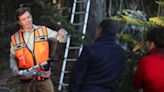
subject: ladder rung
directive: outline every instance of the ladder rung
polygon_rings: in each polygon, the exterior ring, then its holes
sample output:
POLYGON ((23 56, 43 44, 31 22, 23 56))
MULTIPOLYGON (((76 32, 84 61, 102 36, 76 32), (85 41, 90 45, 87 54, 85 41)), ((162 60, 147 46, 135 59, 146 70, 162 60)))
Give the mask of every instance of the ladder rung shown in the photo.
POLYGON ((68 61, 76 61, 78 59, 65 59, 68 61))
POLYGON ((82 47, 79 46, 75 46, 77 47, 70 47, 67 49, 80 49, 82 47))
MULTIPOLYGON (((64 91, 68 92, 67 91, 69 84, 69 80, 71 76, 70 75, 71 71, 69 70, 72 70, 73 66, 76 62, 77 60, 77 56, 78 58, 77 54, 78 52, 78 55, 80 54, 83 47, 83 43, 82 42, 80 47, 80 45, 76 45, 72 46, 70 44, 73 39, 69 38, 67 41, 66 48, 64 56, 63 64, 62 65, 62 69, 60 77, 58 90, 64 92, 64 91), (72 48, 74 53, 75 52, 76 53, 71 54, 73 53, 68 53, 72 48), (76 51, 77 50, 79 51, 76 51)), ((88 17, 89 13, 90 5, 91 0, 74 0, 72 9, 71 20, 71 24, 81 32, 82 31, 84 35, 82 35, 82 39, 86 37, 83 36, 86 34, 86 29, 88 21, 88 17), (75 22, 76 18, 82 18, 81 21, 76 21, 75 22), (84 6, 83 5, 85 6, 85 10, 84 8, 80 8, 80 10, 78 6, 82 6, 80 5, 84 6)), ((75 40, 76 42, 76 39, 75 40)))
POLYGON ((74 26, 80 26, 84 25, 84 23, 73 23, 74 26))
POLYGON ((71 73, 71 71, 62 71, 65 73, 71 73))
POLYGON ((68 83, 64 83, 59 85, 65 86, 69 86, 69 84, 68 83))
POLYGON ((74 3, 83 3, 87 1, 88 0, 78 0, 74 3))
POLYGON ((80 11, 82 12, 76 12, 73 14, 85 14, 87 12, 84 11, 80 11))

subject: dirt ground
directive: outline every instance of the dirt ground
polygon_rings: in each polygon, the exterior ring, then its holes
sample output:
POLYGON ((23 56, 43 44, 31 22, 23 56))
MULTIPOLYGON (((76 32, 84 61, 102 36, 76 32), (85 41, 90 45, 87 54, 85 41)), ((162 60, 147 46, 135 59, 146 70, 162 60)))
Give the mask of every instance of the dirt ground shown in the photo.
MULTIPOLYGON (((2 72, 1 70, 0 76, 0 80, 1 78, 0 83, 0 88, 9 88, 10 90, 10 92, 21 92, 19 91, 20 87, 20 83, 21 83, 19 79, 17 77, 13 76, 13 75, 10 69, 6 69, 6 70, 2 72)), ((60 74, 57 66, 56 68, 52 67, 52 68, 52 73, 51 77, 54 85, 54 88, 55 92, 57 92, 58 83, 59 81, 59 76, 60 74)))

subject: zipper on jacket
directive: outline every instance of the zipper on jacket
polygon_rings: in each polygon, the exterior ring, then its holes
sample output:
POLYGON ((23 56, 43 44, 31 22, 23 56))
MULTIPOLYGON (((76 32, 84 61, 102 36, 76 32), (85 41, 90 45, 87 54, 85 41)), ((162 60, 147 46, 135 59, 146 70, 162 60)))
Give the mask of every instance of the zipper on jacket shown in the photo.
MULTIPOLYGON (((26 47, 30 52, 32 54, 34 66, 36 65, 36 60, 34 52, 35 44, 34 43, 36 42, 33 42, 33 52, 30 50, 26 43, 24 39, 23 33, 22 32, 22 37, 24 41, 24 42, 26 45, 26 47)), ((34 33, 34 38, 33 36, 34 40, 32 41, 35 41, 35 30, 33 31, 34 33)))

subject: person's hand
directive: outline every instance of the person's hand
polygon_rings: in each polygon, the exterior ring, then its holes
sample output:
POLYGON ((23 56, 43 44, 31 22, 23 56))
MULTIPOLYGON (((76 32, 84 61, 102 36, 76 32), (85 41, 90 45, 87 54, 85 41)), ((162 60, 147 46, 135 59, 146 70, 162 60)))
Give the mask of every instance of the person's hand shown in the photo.
POLYGON ((63 28, 59 29, 59 31, 57 32, 57 36, 56 37, 57 41, 59 41, 61 43, 65 43, 67 39, 67 34, 68 34, 66 30, 63 28))
POLYGON ((24 78, 28 78, 37 74, 37 72, 38 72, 36 68, 29 68, 31 69, 20 70, 18 73, 19 76, 24 78))

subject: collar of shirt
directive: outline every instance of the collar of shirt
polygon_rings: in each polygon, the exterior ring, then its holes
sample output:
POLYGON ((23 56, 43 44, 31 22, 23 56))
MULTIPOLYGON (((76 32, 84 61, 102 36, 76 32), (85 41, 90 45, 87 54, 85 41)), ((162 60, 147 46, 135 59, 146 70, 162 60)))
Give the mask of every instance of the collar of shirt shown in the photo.
MULTIPOLYGON (((32 30, 29 32, 33 32, 34 30, 39 28, 40 27, 34 24, 32 26, 32 30)), ((25 32, 24 29, 21 29, 22 32, 25 32)))
POLYGON ((32 30, 29 32, 27 32, 22 29, 20 30, 22 31, 25 42, 30 51, 34 52, 33 51, 33 49, 34 37, 33 39, 34 35, 34 33, 33 35, 34 30, 39 28, 39 26, 33 24, 32 26, 32 30))

